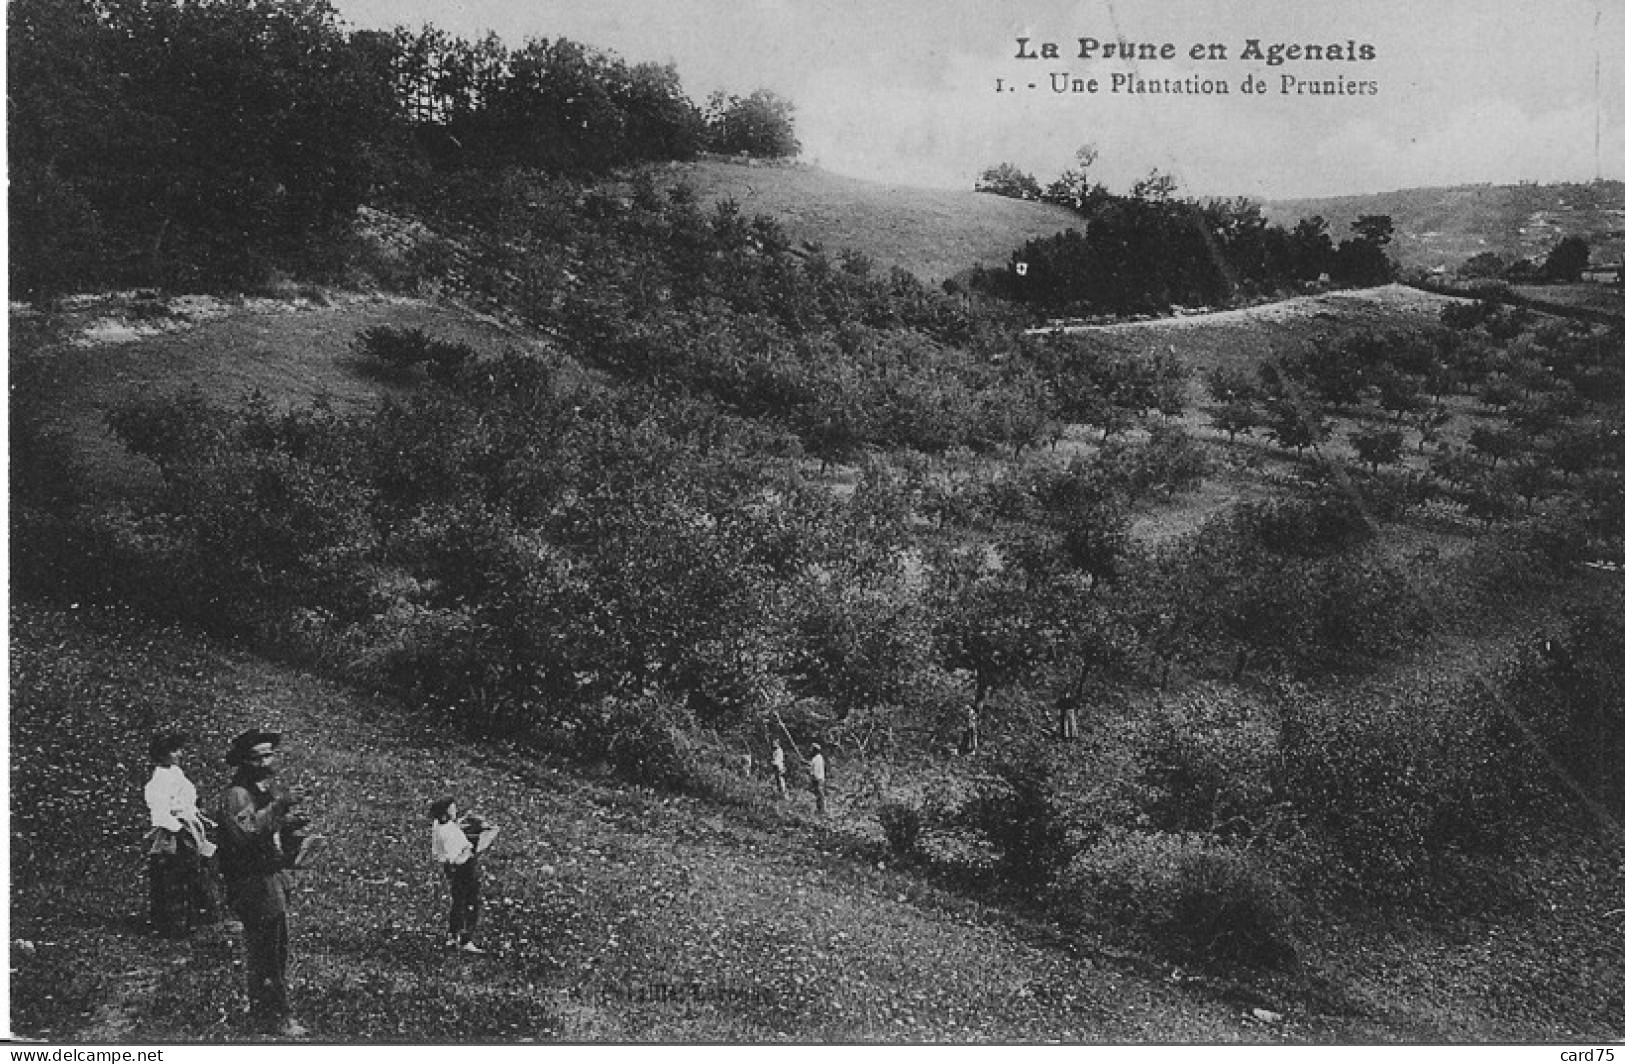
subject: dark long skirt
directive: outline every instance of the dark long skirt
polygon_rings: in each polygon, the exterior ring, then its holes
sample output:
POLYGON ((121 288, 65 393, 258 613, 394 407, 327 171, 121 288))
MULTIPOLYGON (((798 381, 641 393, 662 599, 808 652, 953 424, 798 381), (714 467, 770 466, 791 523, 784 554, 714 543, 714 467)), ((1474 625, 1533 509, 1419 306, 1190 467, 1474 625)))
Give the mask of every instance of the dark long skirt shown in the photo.
POLYGON ((193 928, 218 923, 221 917, 219 891, 211 863, 200 856, 190 837, 182 833, 178 839, 173 853, 151 853, 148 858, 149 900, 152 924, 160 936, 175 938, 185 937, 193 928))

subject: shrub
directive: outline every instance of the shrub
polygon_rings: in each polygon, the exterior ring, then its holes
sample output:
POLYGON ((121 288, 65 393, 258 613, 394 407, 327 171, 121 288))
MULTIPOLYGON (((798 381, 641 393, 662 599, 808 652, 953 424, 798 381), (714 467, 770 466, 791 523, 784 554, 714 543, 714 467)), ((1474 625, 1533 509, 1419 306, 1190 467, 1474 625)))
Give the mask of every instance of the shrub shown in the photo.
POLYGON ((1355 479, 1356 489, 1368 515, 1373 519, 1395 521, 1401 519, 1411 508, 1425 505, 1437 492, 1437 480, 1429 473, 1405 469, 1392 469, 1373 474, 1362 474, 1355 479))
POLYGON ((687 714, 675 703, 659 695, 645 695, 633 699, 607 698, 601 706, 602 719, 589 740, 599 748, 582 752, 599 754, 617 773, 630 782, 653 787, 684 789, 696 780, 697 758, 688 733, 692 723, 687 714))
POLYGON ((1513 672, 1496 677, 1500 691, 1436 685, 1402 691, 1347 695, 1315 705, 1284 705, 1275 791, 1299 814, 1322 851, 1316 859, 1297 862, 1301 884, 1362 900, 1474 909, 1502 890, 1503 855, 1552 812, 1552 782, 1542 760, 1530 757, 1525 735, 1509 715, 1514 712, 1547 743, 1561 734, 1561 717, 1544 676, 1525 670, 1523 690, 1513 672))
POLYGON ((1135 722, 1134 755, 1139 764, 1139 806, 1153 827, 1165 832, 1202 832, 1222 837, 1250 837, 1267 814, 1270 769, 1275 747, 1274 729, 1259 718, 1246 703, 1220 693, 1198 693, 1176 706, 1161 707, 1135 722))
POLYGON ((1334 488, 1320 488, 1296 495, 1240 505, 1237 509, 1237 523, 1269 551, 1294 556, 1330 555, 1340 553, 1371 539, 1375 532, 1355 501, 1344 491, 1334 488))
POLYGON ((1002 764, 996 767, 992 777, 982 782, 967 811, 970 818, 997 851, 1000 873, 1007 881, 1024 892, 1036 895, 1046 889, 1072 856, 1067 827, 1049 766, 1039 760, 1002 764))
POLYGON ((923 817, 921 811, 913 805, 900 801, 888 801, 879 808, 878 817, 885 836, 893 852, 899 857, 909 857, 915 853, 923 829, 923 817))
POLYGON ((475 351, 467 343, 437 339, 420 329, 384 325, 361 330, 351 345, 363 365, 375 372, 386 376, 399 377, 409 375, 421 365, 432 378, 443 381, 452 379, 475 358, 475 351))
POLYGON ((1068 866, 1058 891, 1063 899, 1063 920, 1074 923, 1110 920, 1197 959, 1218 960, 1267 967, 1290 965, 1296 955, 1287 934, 1290 897, 1257 856, 1202 834, 1129 833, 1111 836, 1079 856, 1068 866))

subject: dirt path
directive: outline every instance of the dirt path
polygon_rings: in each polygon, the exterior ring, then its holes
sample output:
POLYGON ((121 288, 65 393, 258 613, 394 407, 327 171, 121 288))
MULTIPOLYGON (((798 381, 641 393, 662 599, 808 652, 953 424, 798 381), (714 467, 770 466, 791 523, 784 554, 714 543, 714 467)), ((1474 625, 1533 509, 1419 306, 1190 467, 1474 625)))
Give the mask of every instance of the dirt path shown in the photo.
POLYGON ((1436 319, 1439 310, 1460 300, 1450 297, 1436 295, 1396 283, 1368 289, 1342 290, 1296 297, 1234 309, 1184 314, 1141 321, 1090 325, 1071 325, 1030 329, 1029 334, 1061 333, 1072 334, 1129 335, 1207 329, 1218 326, 1295 322, 1324 315, 1344 316, 1352 312, 1382 311, 1388 314, 1423 314, 1436 319))

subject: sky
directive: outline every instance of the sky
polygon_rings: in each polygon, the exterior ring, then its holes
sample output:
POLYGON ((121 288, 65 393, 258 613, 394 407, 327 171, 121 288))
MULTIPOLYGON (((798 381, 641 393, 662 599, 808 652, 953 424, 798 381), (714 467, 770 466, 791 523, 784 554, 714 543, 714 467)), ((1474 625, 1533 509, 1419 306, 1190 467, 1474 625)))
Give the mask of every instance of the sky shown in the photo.
POLYGON ((1191 195, 1272 199, 1364 193, 1448 184, 1579 181, 1625 177, 1625 3, 1616 0, 933 0, 333 0, 342 18, 354 28, 434 25, 467 38, 493 31, 514 47, 529 37, 566 37, 614 52, 630 62, 673 62, 696 103, 717 87, 742 95, 766 87, 794 101, 804 160, 839 173, 897 184, 969 188, 983 169, 1007 161, 1047 182, 1066 168, 1084 143, 1098 150, 1090 177, 1120 192, 1156 167, 1191 195), (1240 57, 1248 39, 1270 44, 1370 45, 1370 60, 1264 62, 1240 57), (1228 95, 1112 93, 1112 76, 1225 82, 1228 95), (1079 38, 1175 46, 1173 59, 1079 58, 1079 38), (1283 74, 1304 81, 1368 83, 1364 94, 1283 94, 1283 74), (1057 94, 1050 75, 1097 81, 1098 91, 1057 94), (1053 41, 1058 58, 1018 59, 1018 37, 1034 52, 1053 41), (1192 59, 1193 45, 1225 44, 1224 60, 1192 59), (1262 79, 1264 94, 1241 92, 1249 75, 1262 79))

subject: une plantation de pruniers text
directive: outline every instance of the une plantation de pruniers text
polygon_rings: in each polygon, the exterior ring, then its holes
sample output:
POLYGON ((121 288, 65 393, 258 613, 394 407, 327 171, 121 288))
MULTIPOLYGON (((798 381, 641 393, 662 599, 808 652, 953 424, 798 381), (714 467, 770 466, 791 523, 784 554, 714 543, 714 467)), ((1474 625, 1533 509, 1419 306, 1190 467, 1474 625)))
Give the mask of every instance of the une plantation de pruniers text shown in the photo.
MULTIPOLYGON (((1238 51, 1219 43, 1198 43, 1182 53, 1194 61, 1255 61, 1277 67, 1287 62, 1370 62, 1377 58, 1375 45, 1351 40, 1331 44, 1274 43, 1266 45, 1259 39, 1248 39, 1238 51)), ((1136 71, 1121 71, 1095 76, 1077 76, 1060 70, 1048 74, 1048 86, 1053 93, 1111 93, 1122 94, 1221 95, 1231 93, 1230 81, 1224 78, 1193 75, 1178 77, 1149 76, 1136 71)), ((1276 87, 1262 77, 1250 73, 1239 87, 1247 94, 1277 93, 1288 96, 1375 96, 1379 90, 1376 80, 1352 79, 1340 73, 1332 77, 1309 77, 1279 72, 1276 87)), ((1080 37, 1075 58, 1087 61, 1157 62, 1182 58, 1181 49, 1171 42, 1140 42, 1080 37)), ((1034 42, 1032 38, 1016 38, 1016 60, 1062 59, 1061 47, 1053 42, 1034 42)), ((995 92, 1015 92, 1018 87, 1003 78, 996 78, 995 92)), ((1028 82, 1026 88, 1039 88, 1036 82, 1028 82)))

